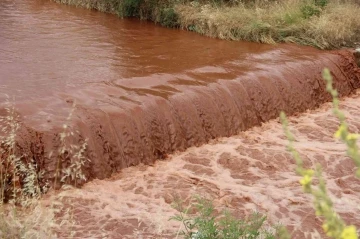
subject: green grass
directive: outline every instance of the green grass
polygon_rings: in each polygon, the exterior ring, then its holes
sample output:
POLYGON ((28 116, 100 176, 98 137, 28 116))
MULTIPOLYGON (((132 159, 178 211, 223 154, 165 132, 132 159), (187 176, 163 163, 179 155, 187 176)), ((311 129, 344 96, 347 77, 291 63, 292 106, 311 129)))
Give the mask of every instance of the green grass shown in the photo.
POLYGON ((180 227, 176 235, 176 239, 180 236, 185 239, 265 239, 286 238, 286 234, 281 226, 274 227, 274 226, 265 227, 266 217, 257 212, 252 213, 248 218, 237 218, 228 211, 224 211, 219 214, 215 209, 212 201, 203 197, 194 197, 194 199, 186 209, 181 202, 174 203, 174 207, 179 213, 169 219, 180 222, 180 227))

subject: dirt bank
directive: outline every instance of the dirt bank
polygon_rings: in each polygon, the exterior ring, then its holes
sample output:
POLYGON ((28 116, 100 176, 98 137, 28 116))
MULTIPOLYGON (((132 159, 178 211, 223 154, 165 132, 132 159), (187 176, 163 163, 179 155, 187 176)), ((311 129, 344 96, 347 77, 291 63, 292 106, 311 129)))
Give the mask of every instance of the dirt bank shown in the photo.
MULTIPOLYGON (((175 238, 174 234, 178 231, 180 224, 167 220, 177 212, 170 205, 178 198, 186 200, 195 195, 211 196, 218 210, 229 209, 239 216, 247 215, 253 210, 258 210, 266 214, 271 223, 280 222, 290 230, 293 239, 325 238, 324 234, 318 237, 315 230, 321 231, 321 220, 315 216, 311 197, 303 193, 299 181, 300 177, 296 175, 294 160, 286 150, 287 141, 284 136, 281 124, 276 119, 232 137, 215 139, 200 147, 192 147, 184 152, 171 155, 168 160, 158 161, 152 166, 141 165, 125 169, 108 180, 94 180, 81 189, 62 192, 63 202, 71 203, 77 225, 74 229, 78 238, 100 238, 102 233, 110 238, 175 238)), ((326 103, 319 108, 290 118, 291 129, 297 139, 296 146, 303 158, 306 166, 312 168, 319 162, 324 170, 324 175, 336 209, 346 222, 360 227, 360 193, 359 180, 354 177, 356 166, 345 154, 345 146, 333 138, 338 122, 332 115, 331 103, 326 103)), ((360 91, 354 95, 342 100, 340 106, 344 110, 352 132, 360 133, 360 91)))
MULTIPOLYGON (((330 68, 334 76, 335 85, 341 96, 351 95, 360 85, 360 71, 355 62, 352 53, 347 51, 320 52, 311 48, 300 48, 289 45, 265 54, 250 55, 241 61, 229 62, 226 68, 206 67, 193 70, 184 75, 170 75, 166 74, 119 80, 110 84, 94 84, 68 94, 64 94, 62 98, 45 102, 23 102, 16 104, 17 111, 22 115, 21 122, 22 126, 18 138, 18 152, 34 160, 41 170, 45 171, 44 180, 52 181, 57 163, 57 153, 61 145, 60 134, 65 118, 71 108, 72 102, 77 102, 71 121, 66 124, 74 131, 78 131, 70 139, 71 144, 80 145, 88 138, 88 146, 85 154, 90 160, 83 168, 88 179, 96 178, 103 179, 124 168, 140 164, 152 165, 156 160, 167 158, 167 155, 176 151, 182 151, 191 146, 198 146, 218 137, 230 136, 277 117, 282 109, 290 115, 310 109, 317 108, 320 104, 329 100, 330 96, 326 93, 321 73, 325 66, 330 68), (41 117, 46 112, 48 118, 41 117), (231 67, 231 73, 225 70, 231 67)), ((62 165, 66 166, 70 163, 66 156, 62 165)))

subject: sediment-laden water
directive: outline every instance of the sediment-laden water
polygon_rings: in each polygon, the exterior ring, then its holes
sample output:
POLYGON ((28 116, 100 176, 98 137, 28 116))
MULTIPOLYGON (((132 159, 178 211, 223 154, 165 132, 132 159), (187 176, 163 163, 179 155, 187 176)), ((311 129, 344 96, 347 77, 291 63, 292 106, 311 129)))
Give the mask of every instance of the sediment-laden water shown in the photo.
MULTIPOLYGON (((333 73, 335 84, 341 96, 351 95, 360 85, 360 72, 350 51, 320 51, 312 48, 292 45, 266 45, 251 43, 222 41, 203 37, 187 32, 162 28, 150 23, 133 20, 120 20, 114 16, 59 5, 47 0, 24 1, 20 0, 1 0, 0 8, 0 100, 5 104, 7 94, 19 115, 21 128, 17 140, 19 153, 33 160, 45 174, 44 180, 52 179, 56 165, 56 153, 59 148, 59 135, 65 122, 75 133, 72 142, 79 145, 88 139, 86 155, 91 160, 84 169, 88 179, 104 179, 124 168, 142 163, 148 165, 176 151, 182 151, 192 146, 199 146, 219 137, 230 136, 277 117, 281 110, 293 114, 318 107, 322 103, 331 99, 325 90, 321 74, 324 67, 328 67, 333 73), (73 106, 74 110, 70 122, 65 121, 73 106)), ((241 174, 235 166, 230 165, 227 155, 218 159, 218 163, 241 174)), ((237 154, 251 154, 246 148, 237 147, 237 154)), ((203 172, 213 174, 209 167, 205 167, 203 172)), ((196 166, 190 164, 186 167, 190 170, 196 166)), ((177 187, 175 183, 168 187, 177 187)))
MULTIPOLYGON (((158 161, 152 166, 141 165, 125 169, 108 180, 94 180, 80 189, 73 189, 61 193, 63 203, 72 210, 77 225, 75 231, 78 238, 152 238, 183 238, 175 236, 182 228, 180 223, 168 219, 178 213, 173 207, 173 203, 183 200, 185 209, 193 196, 202 196, 213 200, 216 210, 228 210, 238 217, 245 217, 255 210, 267 215, 269 223, 275 224, 280 223, 289 229, 292 239, 328 238, 322 233, 322 218, 316 217, 311 196, 304 194, 299 182, 300 178, 295 172, 295 163, 290 153, 286 151, 287 140, 284 136, 282 126, 277 120, 272 120, 259 127, 255 127, 235 136, 216 139, 199 147, 191 147, 184 152, 171 155, 166 161, 158 161)), ((314 168, 317 164, 321 164, 329 193, 333 200, 335 209, 349 226, 351 224, 360 229, 360 191, 359 180, 355 176, 356 167, 352 160, 345 156, 345 145, 332 137, 337 128, 338 122, 332 113, 332 104, 326 103, 319 108, 290 118, 289 125, 296 138, 295 145, 304 161, 305 167, 314 168)), ((344 111, 352 132, 360 132, 360 91, 356 95, 341 100, 340 107, 344 111)), ((49 203, 48 198, 44 202, 49 203)))

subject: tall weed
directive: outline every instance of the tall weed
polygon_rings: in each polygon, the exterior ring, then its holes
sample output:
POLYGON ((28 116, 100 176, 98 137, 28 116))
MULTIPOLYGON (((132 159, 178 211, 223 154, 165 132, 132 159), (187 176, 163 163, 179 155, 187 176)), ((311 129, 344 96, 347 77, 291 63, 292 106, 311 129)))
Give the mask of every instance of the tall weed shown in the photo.
MULTIPOLYGON (((0 238, 56 238, 58 233, 64 230, 68 230, 72 234, 71 228, 74 226, 73 216, 69 209, 65 209, 61 199, 62 198, 52 197, 50 205, 46 206, 40 201, 41 193, 48 191, 48 185, 44 185, 40 184, 43 173, 38 169, 38 165, 32 159, 28 159, 27 155, 21 155, 17 146, 17 134, 21 126, 14 107, 10 103, 6 108, 6 115, 0 118, 1 131, 0 166, 0 238), (61 218, 57 216, 61 214, 61 218)), ((83 167, 89 160, 85 154, 87 144, 86 139, 82 145, 74 145, 70 139, 74 133, 70 130, 69 126, 65 124, 63 130, 60 134, 60 145, 57 160, 57 167, 52 189, 58 188, 57 185, 69 183, 76 185, 87 180, 82 171, 83 167)), ((70 119, 73 111, 69 115, 68 120, 70 119)))
MULTIPOLYGON (((336 212, 333 207, 333 203, 327 191, 325 179, 323 178, 321 166, 318 164, 315 170, 309 169, 303 167, 303 161, 300 156, 300 155, 293 145, 295 139, 289 129, 287 119, 285 113, 281 112, 280 118, 283 125, 284 131, 289 141, 287 148, 292 154, 297 165, 296 172, 303 177, 300 182, 305 193, 311 194, 314 198, 315 215, 322 217, 324 221, 322 227, 327 236, 337 239, 357 239, 358 237, 355 226, 346 224, 336 212), (312 184, 315 177, 318 181, 318 186, 316 187, 312 184)), ((344 113, 339 108, 338 92, 332 87, 332 77, 329 70, 325 69, 323 73, 323 77, 326 82, 326 89, 331 95, 333 99, 334 115, 338 118, 340 125, 334 136, 338 139, 340 139, 347 145, 347 154, 354 162, 357 167, 356 176, 360 178, 360 156, 357 144, 357 140, 360 136, 359 134, 354 134, 349 132, 348 125, 346 121, 344 113)))

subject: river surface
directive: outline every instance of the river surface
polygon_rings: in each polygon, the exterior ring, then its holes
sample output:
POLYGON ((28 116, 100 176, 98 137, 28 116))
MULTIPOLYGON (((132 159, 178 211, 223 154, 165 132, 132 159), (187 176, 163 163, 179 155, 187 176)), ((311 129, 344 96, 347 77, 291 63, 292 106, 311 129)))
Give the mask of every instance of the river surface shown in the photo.
POLYGON ((1 86, 0 93, 6 93, 20 100, 29 100, 47 96, 71 89, 98 82, 109 84, 116 81, 138 77, 148 77, 146 81, 150 81, 159 74, 180 74, 193 69, 203 69, 200 71, 220 72, 226 77, 233 78, 231 71, 231 65, 226 63, 236 59, 244 59, 251 53, 264 53, 274 48, 266 45, 228 42, 206 38, 187 32, 162 28, 147 22, 135 20, 120 20, 115 16, 56 4, 50 1, 44 0, 25 1, 21 0, 1 0, 0 5, 0 74, 1 86))
MULTIPOLYGON (((240 211, 258 208, 272 215, 272 223, 281 220, 301 238, 305 238, 301 228, 311 231, 313 227, 320 228, 319 220, 313 217, 306 224, 298 221, 308 217, 310 199, 300 196, 289 154, 283 153, 285 143, 279 123, 273 122, 248 132, 240 133, 277 117, 282 109, 291 115, 317 108, 330 99, 322 79, 322 69, 327 66, 332 72, 335 86, 342 97, 352 95, 360 85, 360 72, 350 50, 324 51, 289 44, 281 45, 266 45, 253 43, 224 41, 206 38, 194 33, 160 27, 145 21, 119 19, 115 16, 56 4, 47 0, 0 0, 0 115, 5 115, 4 104, 10 100, 18 114, 20 128, 16 137, 19 155, 26 155, 45 174, 37 180, 43 185, 53 182, 57 165, 68 166, 67 157, 59 164, 60 135, 64 122, 72 132, 68 144, 80 145, 88 140, 84 155, 88 160, 82 169, 85 176, 94 182, 84 187, 85 197, 77 191, 73 196, 78 203, 86 202, 78 213, 79 238, 91 237, 103 229, 95 226, 101 220, 111 238, 141 238, 132 236, 136 227, 139 215, 151 215, 142 222, 150 236, 158 235, 151 228, 151 220, 159 210, 158 205, 163 204, 166 218, 159 223, 164 223, 174 211, 170 206, 174 199, 172 195, 178 194, 184 198, 197 191, 206 192, 219 203, 236 209, 245 205, 240 211), (163 163, 155 161, 166 159, 172 154, 186 149, 190 150, 163 163), (284 195, 274 185, 280 183, 287 191, 284 195), (126 206, 119 208, 119 200, 126 202, 126 206), (237 135, 217 142, 212 140, 237 135), (65 121, 73 108, 70 119, 65 121), (100 181, 111 177, 115 180, 100 181)), ((327 177, 331 180, 333 193, 343 195, 353 205, 358 205, 358 188, 353 178, 347 178, 355 168, 351 161, 343 164, 343 177, 331 163, 332 157, 324 157, 329 147, 334 147, 336 157, 345 149, 337 144, 309 144, 305 142, 301 149, 314 166, 316 159, 322 160, 329 168, 327 177), (317 155, 318 146, 322 151, 317 155), (350 189, 341 189, 344 185, 350 189)), ((326 121, 331 112, 328 105, 317 115, 304 115, 296 129, 302 138, 329 142, 334 129, 334 120, 326 121), (319 126, 332 126, 327 131, 319 132, 319 126)), ((358 93, 354 98, 350 98, 344 103, 348 111, 358 117, 358 93)), ((340 210, 349 220, 359 220, 359 212, 346 207, 340 210)), ((174 224, 164 225, 165 238, 171 238, 174 224)), ((351 119, 355 130, 360 130, 355 117, 351 119)), ((341 164, 348 159, 341 157, 341 164)))

